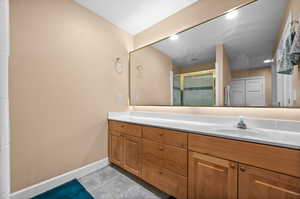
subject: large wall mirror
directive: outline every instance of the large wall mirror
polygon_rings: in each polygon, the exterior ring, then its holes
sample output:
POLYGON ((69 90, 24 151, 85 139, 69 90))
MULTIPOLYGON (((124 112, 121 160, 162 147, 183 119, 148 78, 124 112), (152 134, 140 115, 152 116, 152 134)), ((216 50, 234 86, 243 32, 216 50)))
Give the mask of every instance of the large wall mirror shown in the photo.
POLYGON ((130 53, 130 99, 131 105, 188 106, 272 107, 300 107, 300 73, 299 69, 300 47, 299 14, 289 7, 289 0, 258 0, 252 3, 231 11, 219 17, 158 42, 136 50, 130 53))

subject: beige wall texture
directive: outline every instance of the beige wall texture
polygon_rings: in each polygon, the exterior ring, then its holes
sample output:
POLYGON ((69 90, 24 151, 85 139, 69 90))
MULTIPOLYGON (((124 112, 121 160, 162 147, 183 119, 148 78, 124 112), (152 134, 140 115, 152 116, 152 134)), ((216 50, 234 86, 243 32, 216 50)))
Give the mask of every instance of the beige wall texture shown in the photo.
POLYGON ((133 105, 171 105, 171 94, 170 73, 172 70, 172 62, 171 58, 160 51, 150 46, 147 47, 132 53, 130 59, 131 65, 131 77, 130 81, 131 103, 133 105), (142 72, 137 69, 140 66, 144 67, 143 68, 142 72))
POLYGON ((224 106, 225 100, 225 91, 224 93, 225 87, 229 85, 231 81, 231 73, 229 59, 225 48, 224 45, 218 45, 216 48, 216 64, 217 62, 216 69, 216 105, 219 106, 224 106))
POLYGON ((131 49, 132 37, 107 21, 93 14, 89 11, 70 0, 11 0, 11 41, 10 86, 11 134, 12 190, 13 192, 107 157, 107 111, 125 111, 128 107, 128 75, 127 71, 128 63, 128 53, 131 49), (119 74, 114 71, 114 61, 119 56, 124 66, 124 73, 119 74))
MULTIPOLYGON (((138 48, 159 40, 167 37, 178 32, 217 16, 225 12, 242 4, 254 2, 250 0, 201 0, 171 16, 161 22, 138 34, 134 38, 134 47, 138 48)), ((148 107, 143 106, 139 107, 131 107, 131 110, 142 111, 170 112, 179 113, 203 114, 216 115, 242 115, 250 117, 268 118, 290 120, 300 120, 300 109, 271 108, 250 108, 208 107, 190 108, 192 107, 153 107, 155 106, 148 107)), ((299 10, 300 0, 291 0, 293 5, 293 10, 299 10)))
POLYGON ((259 76, 263 76, 265 79, 265 87, 266 105, 268 106, 272 106, 272 71, 271 67, 265 67, 263 68, 256 68, 244 70, 232 71, 232 78, 242 78, 259 76))

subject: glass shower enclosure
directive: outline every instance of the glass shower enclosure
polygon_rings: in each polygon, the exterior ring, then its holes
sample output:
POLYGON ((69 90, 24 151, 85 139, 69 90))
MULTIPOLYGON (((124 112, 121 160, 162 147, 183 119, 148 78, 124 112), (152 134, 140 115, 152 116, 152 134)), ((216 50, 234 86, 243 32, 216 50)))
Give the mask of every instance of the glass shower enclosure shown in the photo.
POLYGON ((173 78, 173 105, 176 106, 211 106, 215 105, 215 70, 208 70, 204 71, 201 71, 189 73, 175 74, 173 78))

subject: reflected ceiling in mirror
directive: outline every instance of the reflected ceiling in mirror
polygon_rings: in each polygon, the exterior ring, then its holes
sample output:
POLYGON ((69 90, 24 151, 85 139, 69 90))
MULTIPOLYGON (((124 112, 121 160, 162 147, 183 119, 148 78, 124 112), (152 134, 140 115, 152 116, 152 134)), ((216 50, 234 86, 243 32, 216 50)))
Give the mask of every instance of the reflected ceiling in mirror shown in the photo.
POLYGON ((300 51, 297 47, 300 43, 299 22, 300 4, 298 9, 291 9, 291 1, 285 0, 259 0, 253 3, 230 12, 226 14, 183 32, 173 35, 168 38, 130 53, 130 101, 132 105, 187 106, 217 106, 282 107, 300 107, 300 73, 298 69, 300 51))

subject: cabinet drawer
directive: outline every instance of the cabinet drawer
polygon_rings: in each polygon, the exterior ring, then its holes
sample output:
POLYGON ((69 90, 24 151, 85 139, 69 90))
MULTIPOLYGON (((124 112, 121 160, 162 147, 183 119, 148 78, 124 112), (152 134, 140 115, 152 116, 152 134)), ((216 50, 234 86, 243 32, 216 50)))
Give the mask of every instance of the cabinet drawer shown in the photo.
POLYGON ((163 169, 154 164, 147 161, 143 161, 142 174, 142 179, 156 187, 162 191, 177 198, 178 199, 186 199, 187 197, 187 178, 176 174, 166 169, 163 169))
POLYGON ((168 130, 164 130, 163 141, 164 144, 170 145, 182 148, 187 149, 188 138, 188 134, 187 133, 174 131, 168 130))
POLYGON ((163 145, 155 142, 143 139, 142 142, 142 156, 143 160, 154 163, 155 164, 160 167, 163 166, 163 145))
POLYGON ((166 169, 162 169, 160 174, 159 181, 159 185, 158 185, 161 190, 172 196, 173 196, 178 199, 187 199, 187 178, 174 173, 166 169))
POLYGON ((186 176, 187 178, 187 168, 188 154, 187 150, 171 146, 165 145, 164 144, 163 153, 163 167, 167 169, 183 176, 186 176))
POLYGON ((143 133, 142 135, 144 139, 150 140, 158 143, 162 143, 163 129, 156 128, 150 127, 143 127, 143 133))
POLYGON ((189 150, 211 155, 217 157, 259 167, 264 168, 297 177, 300 177, 300 150, 295 150, 278 147, 275 147, 266 145, 247 142, 233 140, 201 135, 189 134, 189 150))
POLYGON ((188 138, 187 133, 164 129, 149 127, 143 127, 143 138, 156 142, 174 146, 187 149, 187 142, 188 138))
POLYGON ((119 132, 132 136, 141 137, 142 135, 142 128, 141 126, 127 123, 115 121, 109 121, 109 128, 110 130, 119 132))
POLYGON ((154 164, 144 160, 142 163, 142 179, 152 185, 158 188, 159 188, 159 182, 160 172, 161 174, 160 168, 156 165, 154 165, 154 164))

